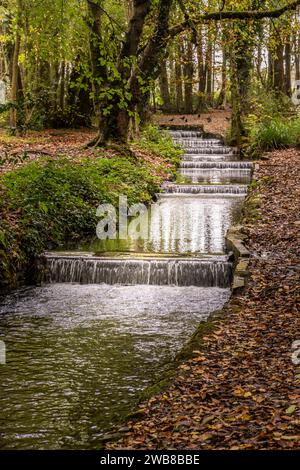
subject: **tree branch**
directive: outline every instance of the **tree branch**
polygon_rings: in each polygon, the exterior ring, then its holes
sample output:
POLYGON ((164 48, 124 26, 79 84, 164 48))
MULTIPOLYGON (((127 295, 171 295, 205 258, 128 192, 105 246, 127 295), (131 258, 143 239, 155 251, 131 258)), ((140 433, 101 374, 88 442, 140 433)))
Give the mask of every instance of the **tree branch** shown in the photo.
MULTIPOLYGON (((193 23, 194 25, 210 21, 235 20, 258 19, 256 20, 267 18, 278 18, 288 11, 292 11, 297 9, 300 4, 300 0, 295 0, 280 8, 272 10, 239 11, 221 11, 203 14, 204 15, 200 15, 193 19, 193 23)), ((179 24, 174 26, 169 29, 169 36, 173 37, 190 28, 190 20, 186 20, 179 24)))
POLYGON ((95 2, 91 0, 87 0, 87 1, 90 6, 91 7, 98 8, 101 12, 105 14, 113 26, 114 23, 119 29, 121 31, 123 30, 122 26, 102 7, 99 3, 95 3, 95 2))
POLYGON ((186 22, 189 24, 189 29, 193 30, 192 31, 192 42, 195 44, 197 44, 197 31, 195 25, 193 21, 190 17, 189 13, 186 8, 184 4, 183 0, 177 0, 179 7, 183 14, 186 22))

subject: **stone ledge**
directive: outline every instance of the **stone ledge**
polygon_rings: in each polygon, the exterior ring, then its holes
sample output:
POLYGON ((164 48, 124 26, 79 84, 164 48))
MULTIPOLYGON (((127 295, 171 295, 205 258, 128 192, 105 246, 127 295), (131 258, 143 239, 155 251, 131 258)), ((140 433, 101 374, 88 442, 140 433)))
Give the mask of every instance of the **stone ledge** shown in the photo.
POLYGON ((232 289, 234 293, 241 291, 246 285, 249 275, 250 251, 246 248, 244 243, 247 236, 242 232, 243 228, 242 225, 232 226, 228 231, 226 235, 226 244, 227 250, 233 253, 234 259, 234 269, 233 278, 232 289))

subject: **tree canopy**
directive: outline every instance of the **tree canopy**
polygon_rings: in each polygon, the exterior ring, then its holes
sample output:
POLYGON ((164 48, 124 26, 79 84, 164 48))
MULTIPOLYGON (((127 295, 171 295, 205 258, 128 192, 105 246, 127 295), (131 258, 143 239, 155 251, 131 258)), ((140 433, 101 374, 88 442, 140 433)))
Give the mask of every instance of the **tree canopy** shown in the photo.
POLYGON ((6 0, 0 2, 1 28, 1 77, 7 85, 11 128, 90 125, 96 119, 100 134, 94 144, 102 144, 112 140, 126 142, 139 126, 149 118, 149 107, 162 104, 167 109, 200 111, 203 106, 221 104, 229 93, 233 109, 233 134, 237 140, 244 131, 242 123, 250 82, 257 81, 278 91, 290 94, 292 90, 292 74, 297 79, 299 72, 299 1, 245 0, 237 3, 231 0, 196 1, 168 0, 6 0), (217 89, 219 93, 218 100, 214 95, 217 89), (171 80, 176 89, 166 82, 171 80), (269 63, 265 65, 267 55, 269 63))

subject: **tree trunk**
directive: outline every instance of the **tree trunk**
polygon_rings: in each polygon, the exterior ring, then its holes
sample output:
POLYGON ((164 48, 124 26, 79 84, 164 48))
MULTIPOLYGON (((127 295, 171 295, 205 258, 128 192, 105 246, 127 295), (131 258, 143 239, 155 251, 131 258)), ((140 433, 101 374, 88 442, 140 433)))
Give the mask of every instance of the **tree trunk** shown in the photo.
POLYGON ((206 83, 205 68, 203 50, 203 46, 202 29, 201 27, 198 33, 197 52, 198 74, 198 95, 197 112, 202 112, 204 108, 205 104, 205 91, 206 83))
POLYGON ((294 39, 294 43, 295 67, 295 80, 300 80, 300 37, 299 33, 296 33, 294 39))
POLYGON ((212 39, 210 31, 208 31, 207 36, 207 42, 206 57, 205 61, 206 75, 206 100, 208 105, 211 106, 212 102, 212 65, 213 67, 212 60, 213 48, 212 39))
POLYGON ((159 0, 158 11, 154 33, 149 40, 145 47, 136 65, 129 67, 126 65, 129 58, 138 54, 138 48, 144 25, 145 19, 150 9, 151 1, 135 0, 133 17, 130 22, 123 46, 120 54, 118 70, 122 79, 113 86, 123 86, 125 80, 127 83, 127 90, 130 90, 130 97, 125 106, 120 106, 120 98, 117 94, 110 102, 110 109, 108 115, 101 113, 100 122, 100 131, 96 144, 102 145, 112 141, 123 144, 127 144, 130 128, 131 118, 142 109, 148 108, 149 94, 149 88, 154 80, 158 78, 160 69, 159 64, 165 58, 168 33, 170 11, 173 0, 159 0), (140 86, 142 81, 143 87, 140 86))
POLYGON ((95 114, 98 120, 100 120, 100 109, 101 105, 100 94, 100 84, 107 82, 107 68, 100 60, 102 57, 101 49, 102 35, 102 11, 98 5, 91 1, 87 0, 88 12, 89 16, 87 21, 90 29, 90 38, 89 42, 90 48, 91 65, 92 73, 92 79, 93 101, 95 114))
POLYGON ((290 38, 288 38, 288 40, 285 45, 285 92, 287 96, 291 96, 292 91, 291 88, 291 45, 290 38))
POLYGON ((231 125, 231 144, 240 147, 242 144, 242 139, 245 134, 245 130, 242 119, 243 110, 242 107, 242 102, 240 94, 240 90, 238 76, 237 63, 235 57, 232 52, 230 55, 230 61, 231 89, 232 112, 231 125))
POLYGON ((221 82, 221 88, 220 93, 218 97, 217 103, 217 107, 220 107, 225 106, 226 102, 226 96, 227 76, 227 55, 226 46, 224 43, 222 54, 223 52, 222 61, 221 82))
POLYGON ((171 108, 170 95, 169 87, 169 83, 166 60, 163 60, 161 65, 161 69, 159 78, 159 82, 161 97, 163 101, 162 110, 167 113, 170 112, 171 108))
POLYGON ((183 89, 182 72, 182 68, 181 61, 182 51, 180 43, 178 46, 177 53, 175 59, 175 66, 176 88, 176 108, 178 113, 181 113, 183 110, 183 89))
POLYGON ((274 87, 274 63, 273 54, 271 49, 269 46, 268 51, 268 85, 272 90, 274 87))
POLYGON ((185 75, 184 79, 185 101, 185 113, 189 114, 193 114, 193 75, 194 71, 193 62, 193 45, 191 41, 190 37, 187 37, 186 52, 186 59, 184 69, 184 75, 185 75))
MULTIPOLYGON (((145 19, 150 10, 151 0, 134 0, 132 14, 117 63, 118 71, 120 77, 110 84, 110 89, 116 90, 111 98, 109 95, 96 105, 99 110, 99 134, 96 140, 91 144, 103 145, 110 141, 117 141, 123 143, 127 143, 130 127, 130 122, 133 117, 138 105, 141 105, 141 99, 139 103, 133 99, 139 85, 137 80, 132 79, 133 72, 132 67, 127 65, 131 63, 133 57, 137 57, 138 49, 144 25, 145 19)), ((101 43, 101 23, 98 22, 97 28, 94 28, 94 33, 101 43)), ((100 52, 98 48, 97 54, 95 54, 94 66, 99 63, 99 58, 100 52)), ((106 66, 103 66, 106 75, 108 72, 106 66)), ((96 19, 94 13, 91 8, 92 15, 96 19)), ((147 96, 149 99, 149 91, 147 91, 147 96)), ((110 83, 107 79, 104 83, 110 83)), ((96 27, 96 21, 93 22, 96 27)))
POLYGON ((63 61, 61 62, 60 73, 60 78, 59 97, 59 106, 61 111, 64 111, 65 103, 65 92, 66 88, 65 84, 66 66, 65 61, 63 61))
POLYGON ((19 67, 18 62, 20 50, 21 39, 19 31, 19 27, 16 33, 15 40, 13 56, 12 64, 11 81, 11 100, 14 105, 10 111, 10 128, 16 128, 17 126, 18 116, 17 109, 19 94, 19 67))
POLYGON ((244 123, 244 116, 246 116, 249 110, 249 94, 251 79, 251 75, 253 48, 253 38, 251 28, 247 31, 247 36, 245 36, 244 29, 241 24, 238 23, 233 26, 235 32, 233 45, 230 52, 231 66, 231 84, 232 108, 231 139, 232 143, 240 147, 242 144, 242 140, 246 133, 244 123))
POLYGON ((57 98, 58 94, 59 80, 59 63, 56 61, 51 64, 50 70, 51 68, 51 104, 53 112, 54 113, 56 113, 58 104, 58 100, 57 98))
POLYGON ((280 93, 284 91, 284 47, 282 43, 279 43, 276 48, 276 51, 274 61, 274 79, 273 83, 274 89, 276 93, 280 93))

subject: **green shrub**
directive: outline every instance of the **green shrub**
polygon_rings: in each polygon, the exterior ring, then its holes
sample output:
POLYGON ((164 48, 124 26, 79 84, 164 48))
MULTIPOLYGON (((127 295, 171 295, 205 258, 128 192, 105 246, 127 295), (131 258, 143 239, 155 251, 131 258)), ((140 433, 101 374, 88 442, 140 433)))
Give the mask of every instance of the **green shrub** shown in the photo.
POLYGON ((300 135, 300 119, 297 115, 296 109, 289 97, 282 94, 278 96, 271 92, 267 92, 261 89, 256 89, 253 93, 251 107, 251 111, 246 121, 246 127, 248 136, 245 140, 245 151, 255 157, 259 156, 262 152, 290 147, 299 143, 300 135))
POLYGON ((153 174, 153 168, 144 162, 138 162, 132 157, 124 157, 88 159, 84 158, 74 162, 62 157, 53 161, 47 159, 31 163, 19 169, 3 174, 0 179, 0 286, 13 285, 19 273, 28 267, 35 255, 49 248, 53 248, 69 242, 81 240, 94 236, 97 224, 96 209, 99 204, 104 203, 117 204, 119 195, 127 195, 129 204, 140 202, 150 202, 162 183, 161 178, 153 174))
POLYGON ((300 118, 288 120, 281 118, 277 118, 275 119, 259 123, 252 127, 250 134, 250 143, 249 150, 251 154, 255 156, 260 154, 265 151, 269 151, 275 149, 280 149, 290 147, 298 144, 300 140, 300 118))
POLYGON ((291 127, 290 123, 284 121, 278 118, 267 122, 260 123, 252 129, 251 136, 257 151, 266 151, 274 149, 278 149, 287 147, 293 144, 294 140, 293 134, 291 131, 291 127))
POLYGON ((146 149, 162 156, 168 161, 174 165, 178 166, 180 162, 181 156, 183 152, 179 145, 174 145, 172 138, 168 132, 162 132, 157 126, 153 125, 148 125, 142 133, 141 140, 140 144, 146 149))

